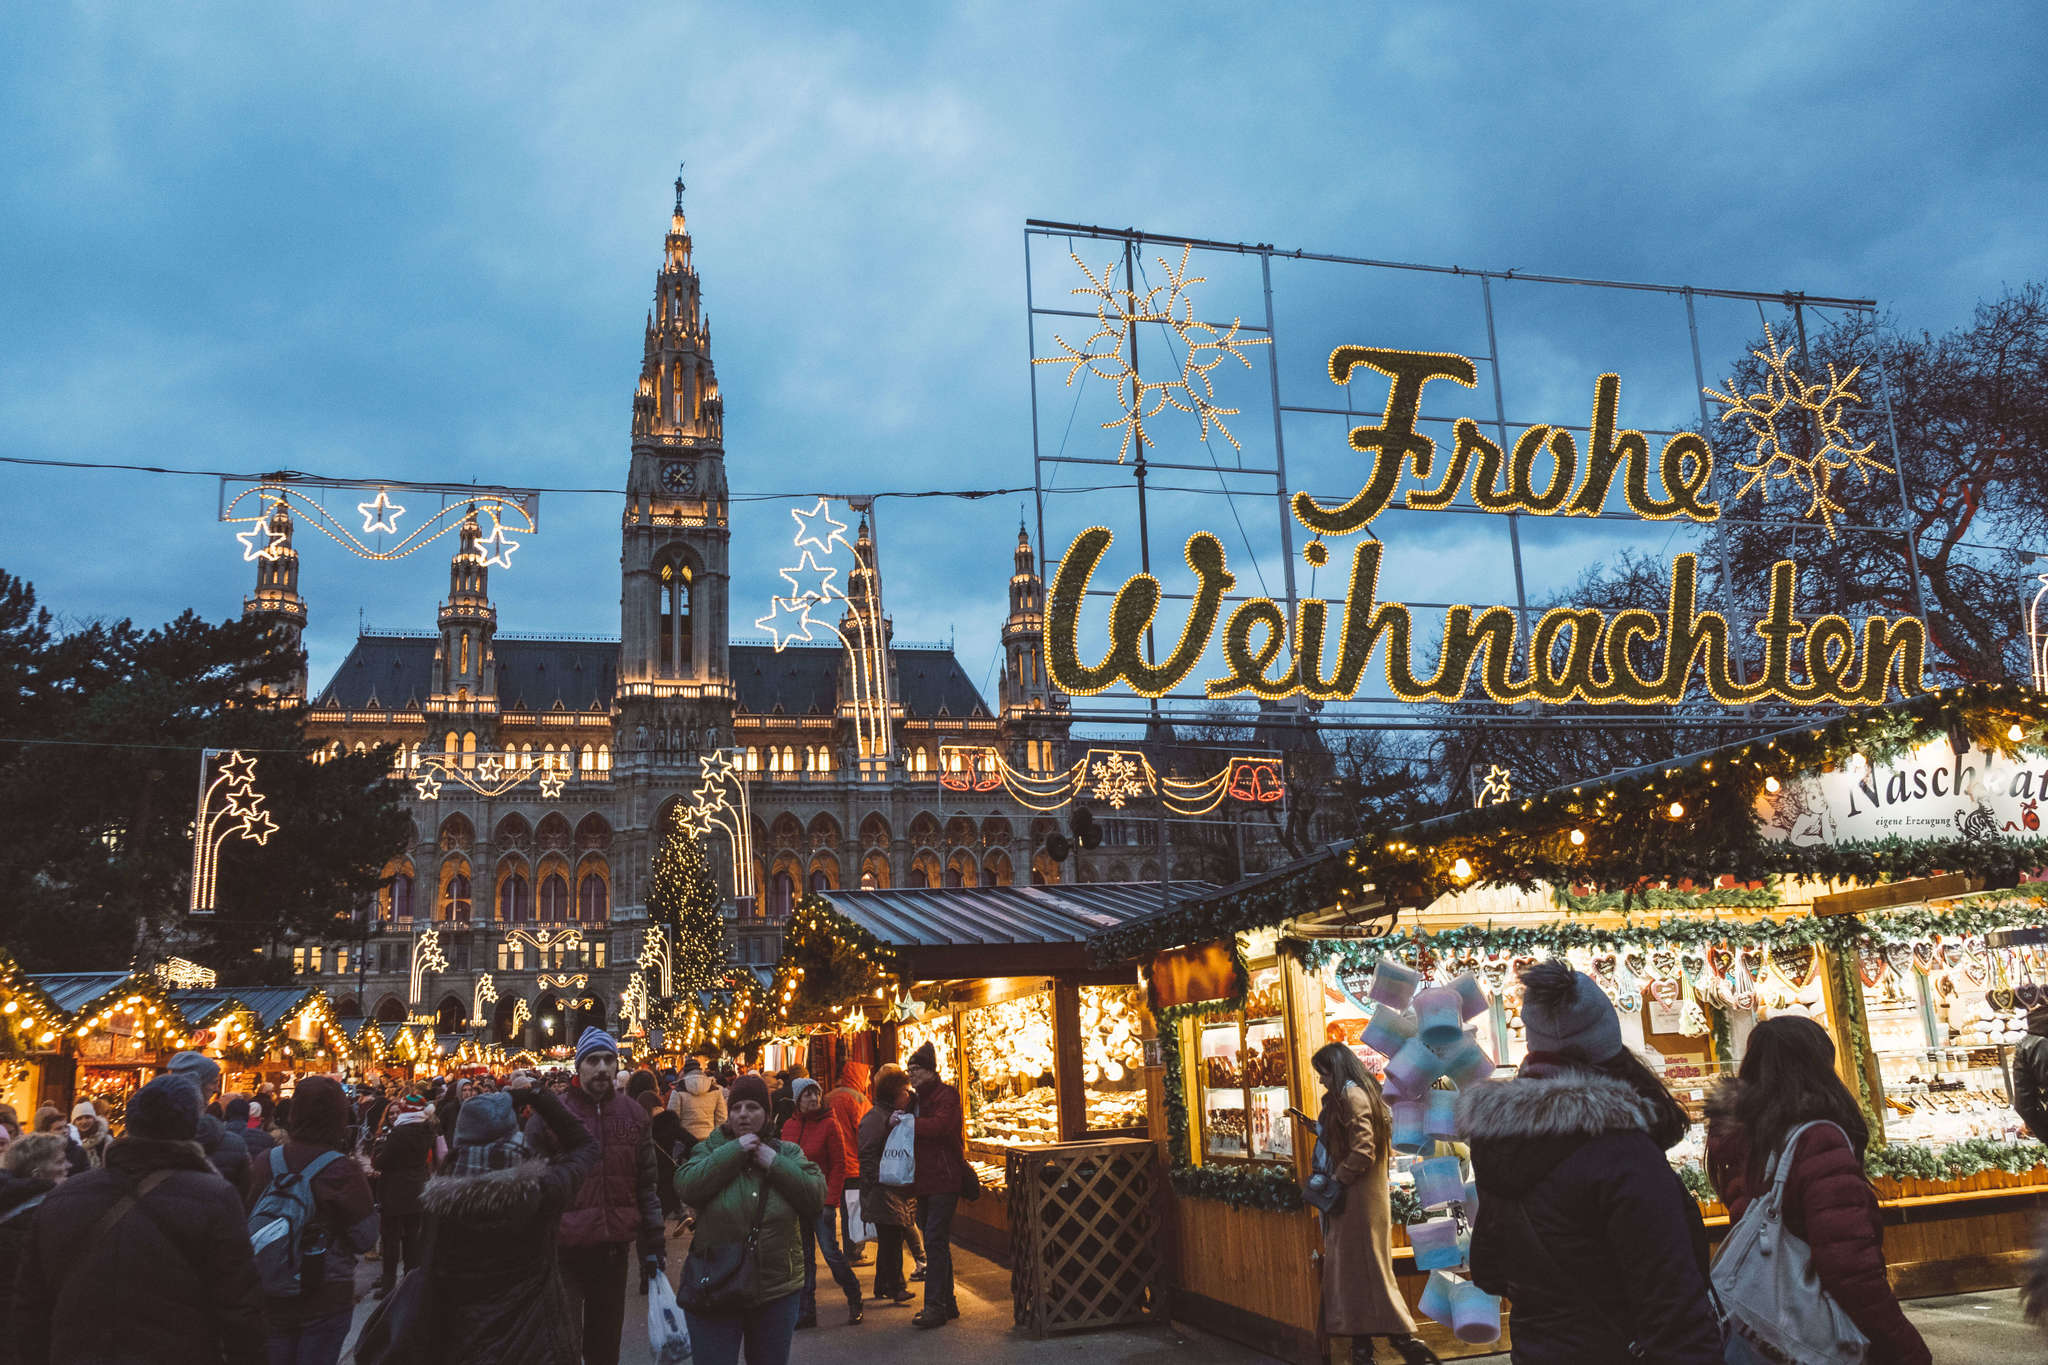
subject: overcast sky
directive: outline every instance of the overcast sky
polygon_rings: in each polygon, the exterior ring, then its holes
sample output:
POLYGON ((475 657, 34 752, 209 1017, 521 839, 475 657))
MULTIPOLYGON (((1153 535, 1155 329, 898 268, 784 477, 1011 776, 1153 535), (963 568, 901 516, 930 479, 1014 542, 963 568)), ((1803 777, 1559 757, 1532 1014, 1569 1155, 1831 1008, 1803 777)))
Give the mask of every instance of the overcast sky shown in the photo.
MULTIPOLYGON (((0 454, 16 457, 620 489, 643 326, 679 158, 726 410, 729 481, 739 494, 1015 487, 1033 482, 1023 225, 1029 216, 1394 260, 1878 298, 1901 326, 1945 331, 2001 288, 2043 276, 2045 23, 2030 5, 1046 5, 12 6, 0 24, 0 454)), ((186 607, 227 616, 254 583, 206 479, 0 466, 11 505, 0 556, 60 613, 161 620, 186 607)), ((1659 296, 1593 304, 1514 284, 1497 292, 1508 419, 1584 421, 1594 374, 1622 371, 1626 419, 1645 426, 1696 419, 1682 305, 1659 296)), ((899 639, 948 639, 989 696, 1019 498, 883 503, 883 572, 899 639)), ((1484 322, 1471 281, 1320 273, 1275 267, 1283 400, 1343 404, 1322 368, 1334 342, 1484 351, 1484 322)), ((492 583, 504 632, 617 633, 618 498, 564 494, 543 499, 541 532, 492 583)), ((447 574, 440 548, 388 565, 302 538, 315 681, 329 675, 358 626, 431 628, 447 574)), ((1382 595, 1512 601, 1492 519, 1466 518, 1419 537, 1382 595)), ((735 508, 733 618, 741 633, 766 608, 792 527, 784 501, 735 508)), ((1044 368, 1036 377, 1046 448, 1114 456, 1114 445, 1044 368)), ((1210 500, 1178 509, 1166 551, 1203 519, 1252 557, 1277 529, 1271 510, 1210 500)), ((1190 460, 1263 458, 1273 443, 1263 370, 1229 378, 1252 426, 1244 455, 1176 433, 1190 460)), ((1286 428, 1290 468, 1348 477, 1341 423, 1286 428)), ((1053 499, 1058 544, 1091 518, 1135 535, 1128 498, 1053 499)), ((1758 321, 1753 307, 1703 320, 1708 379, 1758 321)), ((1032 255, 1041 304, 1080 282, 1058 241, 1032 255)), ((1567 580, 1594 546, 1530 547, 1538 577, 1567 580)), ((1262 300, 1240 272, 1204 301, 1251 319, 1262 300)), ((1486 390, 1448 407, 1491 418, 1486 390)))

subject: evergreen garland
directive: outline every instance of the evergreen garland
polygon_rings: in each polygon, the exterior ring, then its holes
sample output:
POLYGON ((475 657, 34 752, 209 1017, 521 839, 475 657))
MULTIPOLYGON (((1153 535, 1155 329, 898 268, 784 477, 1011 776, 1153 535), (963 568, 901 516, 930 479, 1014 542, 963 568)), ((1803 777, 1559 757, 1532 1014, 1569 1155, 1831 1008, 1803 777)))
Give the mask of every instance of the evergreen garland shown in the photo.
POLYGON ((858 1007, 876 1013, 889 1005, 902 977, 897 953, 864 928, 837 912, 825 898, 809 891, 796 901, 775 973, 776 1022, 783 1027, 835 1022, 858 1007))

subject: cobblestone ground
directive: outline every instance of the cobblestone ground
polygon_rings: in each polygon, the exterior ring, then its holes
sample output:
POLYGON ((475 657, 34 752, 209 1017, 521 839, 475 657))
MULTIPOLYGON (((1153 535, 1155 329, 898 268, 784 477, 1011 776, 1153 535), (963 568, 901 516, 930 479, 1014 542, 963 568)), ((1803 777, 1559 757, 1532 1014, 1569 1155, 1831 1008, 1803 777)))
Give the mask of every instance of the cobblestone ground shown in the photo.
MULTIPOLYGON (((843 1322, 843 1305, 820 1266, 827 1293, 821 1296, 821 1327, 797 1334, 793 1365, 871 1365, 878 1357, 894 1365, 1075 1365, 1173 1365, 1192 1360, 1227 1365, 1259 1365, 1270 1357, 1178 1324, 1076 1334, 1035 1341, 1013 1330, 1008 1271, 978 1256, 956 1250, 957 1294, 963 1317, 942 1330, 918 1331, 909 1324, 917 1303, 901 1308, 869 1304, 864 1324, 852 1327, 843 1322)), ((2048 1359, 2048 1340, 2022 1321, 2015 1290, 1909 1302, 1907 1312, 1927 1340, 1938 1365, 2039 1365, 2048 1359)), ((621 1365, 648 1365, 643 1302, 629 1290, 621 1365)), ((367 1262, 359 1269, 358 1327, 373 1306, 369 1294, 379 1267, 367 1262)), ((1506 1365, 1506 1354, 1467 1358, 1471 1365, 1506 1365)), ((872 1283, 872 1265, 856 1268, 865 1286, 872 1283)), ((671 1264, 678 1262, 686 1243, 671 1243, 671 1264)), ((1392 1359, 1383 1346, 1380 1359, 1392 1359)))

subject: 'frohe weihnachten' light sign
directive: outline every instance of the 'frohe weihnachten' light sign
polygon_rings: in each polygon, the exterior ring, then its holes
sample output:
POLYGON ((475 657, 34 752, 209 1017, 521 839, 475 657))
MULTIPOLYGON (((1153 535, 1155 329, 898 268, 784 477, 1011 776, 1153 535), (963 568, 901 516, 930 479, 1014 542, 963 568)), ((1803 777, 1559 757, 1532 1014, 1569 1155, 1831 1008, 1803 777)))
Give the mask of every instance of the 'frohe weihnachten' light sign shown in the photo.
MULTIPOLYGON (((1264 597, 1241 601, 1223 620, 1223 604, 1235 585, 1220 539, 1204 531, 1189 538, 1185 553, 1197 586, 1176 646, 1156 663, 1146 661, 1141 645, 1162 601, 1161 584, 1150 574, 1133 575, 1115 594, 1107 623, 1108 650, 1095 665, 1082 662, 1077 635, 1091 579, 1114 539, 1110 529, 1094 526, 1077 536, 1058 566, 1049 604, 1046 646, 1049 678, 1071 695, 1097 694, 1121 683, 1142 696, 1160 696, 1179 688, 1206 654, 1221 620, 1224 675, 1204 681, 1205 695, 1342 699, 1356 696, 1374 651, 1382 652, 1388 689, 1403 701, 1457 701, 1475 678, 1493 701, 1671 704, 1681 701, 1695 678, 1725 705, 1776 699, 1802 704, 1871 704, 1920 690, 1926 631, 1918 617, 1866 617, 1860 634, 1839 614, 1795 620, 1798 565, 1788 558, 1771 569, 1767 613, 1749 627, 1763 643, 1761 676, 1738 681, 1730 657, 1740 646, 1723 615, 1699 607, 1697 559, 1689 553, 1674 557, 1667 612, 1561 607, 1543 613, 1521 653, 1517 612, 1506 606, 1447 610, 1434 672, 1417 674, 1414 620, 1407 605, 1376 600, 1384 546, 1373 539, 1357 545, 1333 637, 1330 600, 1301 600, 1291 630, 1282 604, 1264 597)), ((1404 494, 1408 508, 1448 507, 1467 485, 1474 503, 1487 511, 1593 516, 1603 508, 1617 477, 1628 508, 1645 519, 1715 522, 1721 509, 1711 498, 1714 453, 1695 432, 1673 435, 1654 458, 1643 433, 1618 427, 1620 380, 1610 373, 1597 379, 1586 452, 1564 428, 1537 424, 1505 452, 1469 418, 1454 423, 1452 451, 1438 475, 1436 441, 1416 430, 1423 391, 1436 378, 1473 387, 1476 364, 1461 355, 1346 346, 1332 352, 1330 377, 1344 385, 1361 366, 1392 380, 1380 422, 1352 429, 1349 443, 1373 461, 1358 495, 1333 507, 1296 492, 1293 514, 1319 536, 1359 532, 1384 510, 1407 469, 1424 484, 1404 494), (1546 455, 1551 471, 1539 489, 1535 470, 1546 455)), ((1317 538, 1303 552, 1310 565, 1326 564, 1329 549, 1317 538)))

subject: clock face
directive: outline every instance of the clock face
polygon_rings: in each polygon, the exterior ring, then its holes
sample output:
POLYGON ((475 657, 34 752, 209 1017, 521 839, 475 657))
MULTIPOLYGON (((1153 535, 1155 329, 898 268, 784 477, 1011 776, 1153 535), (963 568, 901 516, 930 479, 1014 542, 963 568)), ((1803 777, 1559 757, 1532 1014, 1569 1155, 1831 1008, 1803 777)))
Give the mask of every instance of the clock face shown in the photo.
POLYGON ((686 461, 672 460, 664 463, 660 470, 660 481, 667 491, 679 493, 694 490, 696 483, 696 469, 694 464, 686 461))

